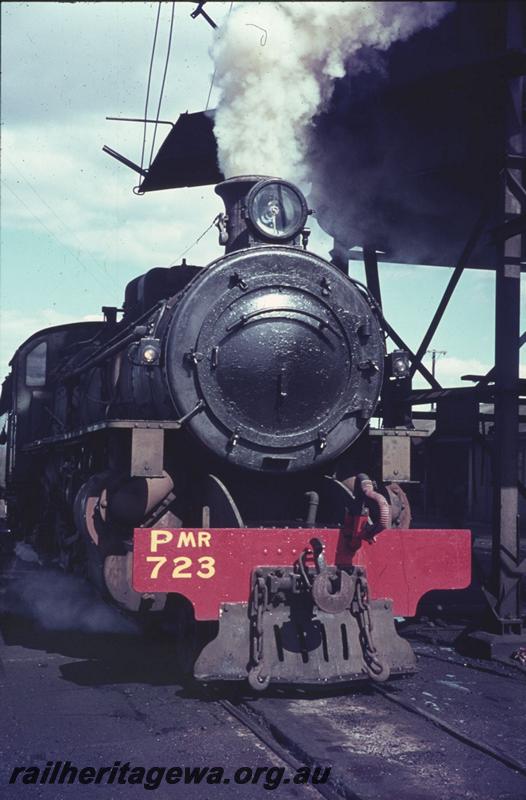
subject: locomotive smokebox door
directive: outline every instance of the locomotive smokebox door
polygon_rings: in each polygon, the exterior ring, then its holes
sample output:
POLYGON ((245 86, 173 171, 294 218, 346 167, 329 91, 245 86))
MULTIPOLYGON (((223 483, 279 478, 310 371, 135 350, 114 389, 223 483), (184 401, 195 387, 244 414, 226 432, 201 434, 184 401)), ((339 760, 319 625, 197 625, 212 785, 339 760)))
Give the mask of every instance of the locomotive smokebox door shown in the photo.
POLYGON ((382 384, 384 345, 380 324, 363 295, 339 270, 311 253, 282 245, 264 245, 234 252, 215 262, 197 278, 179 303, 166 337, 166 374, 173 403, 179 417, 189 416, 186 428, 216 457, 240 468, 258 471, 296 472, 319 467, 345 450, 363 430, 377 402, 382 384))

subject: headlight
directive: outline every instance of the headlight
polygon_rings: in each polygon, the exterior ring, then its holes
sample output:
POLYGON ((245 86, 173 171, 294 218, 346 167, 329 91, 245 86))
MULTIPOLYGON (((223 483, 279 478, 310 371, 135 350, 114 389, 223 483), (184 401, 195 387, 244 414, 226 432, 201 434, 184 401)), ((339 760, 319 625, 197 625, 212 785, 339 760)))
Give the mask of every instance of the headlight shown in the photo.
POLYGON ((407 378, 410 374, 410 361, 409 354, 403 350, 394 350, 389 356, 390 375, 394 378, 407 378))
POLYGON ((308 212, 306 201, 300 191, 291 184, 282 181, 268 180, 256 184, 247 196, 247 208, 249 219, 260 234, 266 237, 274 239, 290 239, 297 235, 304 227, 308 212))
POLYGON ((136 354, 134 363, 138 363, 144 365, 153 365, 159 363, 161 354, 161 344, 158 338, 146 337, 141 339, 136 348, 136 354))

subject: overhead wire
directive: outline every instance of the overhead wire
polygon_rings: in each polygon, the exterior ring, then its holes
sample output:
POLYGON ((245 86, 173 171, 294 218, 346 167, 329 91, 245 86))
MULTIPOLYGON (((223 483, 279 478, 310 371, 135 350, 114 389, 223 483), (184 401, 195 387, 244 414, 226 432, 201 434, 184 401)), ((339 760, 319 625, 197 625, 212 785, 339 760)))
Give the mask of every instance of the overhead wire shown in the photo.
POLYGON ((152 75, 157 39, 161 8, 161 2, 159 2, 158 7, 155 28, 148 76, 146 98, 145 103, 143 140, 142 145, 140 166, 142 172, 144 164, 144 158, 146 146, 147 130, 148 109, 150 92, 152 75))
POLYGON ((102 288, 106 289, 106 287, 100 280, 99 276, 91 272, 88 266, 79 258, 77 254, 58 238, 54 232, 38 217, 30 207, 9 185, 3 178, 1 181, 8 190, 27 210, 30 214, 52 238, 66 250, 80 264, 82 268, 96 280, 102 288))
POLYGON ((176 266, 176 262, 187 254, 193 247, 199 243, 208 232, 217 222, 219 215, 212 220, 212 221, 208 227, 201 233, 199 237, 182 252, 170 266, 176 266))
MULTIPOLYGON (((205 111, 208 110, 209 105, 214 84, 217 70, 217 66, 215 66, 213 72, 209 89, 205 107, 205 111)), ((227 16, 227 21, 230 15, 234 4, 234 0, 230 4, 229 10, 227 16)))
MULTIPOLYGON (((84 246, 75 233, 67 224, 56 211, 38 191, 27 177, 13 161, 8 155, 8 160, 16 171, 22 180, 36 196, 40 201, 54 216, 58 220, 65 232, 74 237, 80 247, 83 248, 84 246)), ((91 255, 89 257, 95 267, 101 267, 105 275, 115 288, 119 288, 117 283, 113 277, 108 271, 106 266, 97 262, 91 255)))
POLYGON ((150 168, 153 159, 153 155, 155 147, 156 136, 164 91, 171 49, 174 22, 175 10, 175 0, 172 3, 170 24, 167 48, 166 57, 160 93, 152 141, 149 163, 150 168))
POLYGON ((209 104, 214 83, 217 69, 217 67, 214 67, 214 69, 212 77, 208 94, 205 107, 205 111, 208 110, 209 104))
MULTIPOLYGON (((191 244, 177 257, 176 262, 183 258, 193 247, 199 243, 208 232, 217 222, 219 216, 216 216, 210 224, 200 235, 195 241, 191 244)), ((216 66, 213 72, 206 102, 205 110, 208 110, 217 70, 216 66)), ((234 4, 234 0, 232 0, 229 9, 227 16, 227 21, 231 13, 234 4)), ((176 261, 170 265, 175 266, 176 261)))
MULTIPOLYGON (((153 160, 158 123, 160 115, 172 43, 175 9, 175 0, 173 0, 172 4, 170 24, 166 57, 159 99, 156 116, 149 161, 149 169, 153 160)), ((152 74, 158 33, 161 5, 159 1, 154 34, 148 77, 146 101, 145 106, 145 120, 148 115, 148 108, 152 74)), ((182 252, 170 266, 174 266, 176 262, 183 258, 192 248, 200 242, 217 221, 217 216, 194 242, 187 247, 182 252)), ((208 109, 216 75, 217 68, 215 68, 213 73, 206 103, 205 110, 208 109)), ((144 166, 144 159, 146 136, 146 121, 145 123, 141 159, 141 170, 144 166)), ((227 20, 231 13, 235 1, 232 0, 228 11, 227 20)))
MULTIPOLYGON (((76 260, 78 264, 102 286, 99 276, 92 272, 82 259, 56 235, 18 194, 2 178, 2 182, 8 190, 26 209, 42 228, 76 260)), ((150 153, 149 166, 151 165, 155 148, 156 136, 166 81, 172 43, 175 13, 175 0, 173 0, 171 6, 171 14, 165 62, 150 153)), ((144 118, 147 119, 154 62, 158 36, 162 2, 159 2, 157 11, 148 76, 144 118)), ((18 173, 31 190, 56 218, 65 230, 77 238, 60 216, 40 194, 18 168, 13 164, 18 173)), ((215 218, 198 238, 182 252, 179 258, 181 258, 198 243, 215 224, 215 218)), ((144 166, 144 159, 146 150, 147 126, 145 121, 141 153, 141 170, 144 166)), ((207 100, 206 108, 208 108, 216 74, 216 70, 214 69, 207 100)), ((231 1, 228 16, 229 16, 235 3, 231 1)), ((105 270, 106 277, 115 283, 109 273, 105 270)))

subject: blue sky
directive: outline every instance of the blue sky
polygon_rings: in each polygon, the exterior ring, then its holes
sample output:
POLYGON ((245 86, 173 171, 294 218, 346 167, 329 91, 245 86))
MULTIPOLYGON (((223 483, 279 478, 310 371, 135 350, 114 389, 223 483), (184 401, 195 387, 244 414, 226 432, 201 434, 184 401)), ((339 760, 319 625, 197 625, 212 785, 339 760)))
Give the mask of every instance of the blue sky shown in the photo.
MULTIPOLYGON (((0 374, 4 374, 13 351, 33 330, 53 324, 100 316, 101 305, 121 305, 125 282, 154 266, 169 266, 202 233, 222 206, 212 187, 159 192, 141 197, 133 196, 134 174, 100 151, 104 143, 140 162, 142 126, 105 120, 106 115, 142 117, 157 3, 2 3, 2 121, 1 206, 2 224, 0 290, 0 374)), ((494 277, 488 272, 473 270, 466 272, 431 346, 448 353, 437 362, 437 377, 447 385, 458 383, 461 374, 486 371, 493 363, 494 277)), ((214 33, 203 18, 190 19, 195 3, 176 3, 173 45, 161 117, 175 120, 180 112, 204 109, 214 68, 208 53, 214 33)), ((382 265, 381 274, 385 315, 411 346, 416 349, 451 274, 451 269, 382 265)), ((153 72, 151 115, 158 100, 171 5, 163 3, 158 46, 159 57, 153 72)), ((188 260, 204 264, 221 253, 214 228, 187 255, 188 260)), ((324 256, 332 246, 330 238, 317 228, 311 239, 312 249, 324 256)), ((209 10, 218 23, 227 15, 230 3, 210 3, 209 10)), ((364 272, 358 263, 352 273, 361 278, 364 272)), ((159 129, 158 144, 167 130, 159 129)))

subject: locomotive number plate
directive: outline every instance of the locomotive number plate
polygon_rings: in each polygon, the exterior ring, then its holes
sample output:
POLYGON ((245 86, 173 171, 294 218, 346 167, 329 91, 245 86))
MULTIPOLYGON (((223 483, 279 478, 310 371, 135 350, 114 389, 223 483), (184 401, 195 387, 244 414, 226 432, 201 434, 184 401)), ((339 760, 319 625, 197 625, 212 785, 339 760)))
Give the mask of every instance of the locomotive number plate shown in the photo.
POLYGON ((216 560, 214 556, 206 554, 211 545, 211 532, 202 530, 155 530, 144 531, 145 536, 135 536, 134 549, 134 586, 138 583, 155 583, 155 591, 181 591, 176 582, 192 579, 210 580, 216 573, 216 560))
MULTIPOLYGON (((137 528, 134 533, 132 586, 139 593, 177 593, 186 597, 193 605, 197 619, 218 619, 222 602, 247 602, 250 596, 252 571, 259 565, 292 566, 312 538, 312 529, 192 529, 155 529, 137 528)), ((317 532, 328 547, 326 551, 329 560, 333 560, 340 531, 325 529, 317 532)))
POLYGON ((194 608, 195 618, 199 620, 218 619, 225 603, 247 603, 250 597, 252 573, 258 567, 291 567, 310 545, 313 535, 323 543, 327 565, 349 566, 353 564, 365 567, 372 599, 380 597, 393 599, 394 615, 414 616, 419 598, 432 589, 463 588, 469 584, 471 571, 471 547, 469 530, 404 530, 396 529, 384 531, 373 545, 367 544, 355 552, 350 545, 350 540, 337 529, 247 528, 197 530, 136 528, 134 534, 132 587, 139 593, 177 593, 187 598, 194 608))

